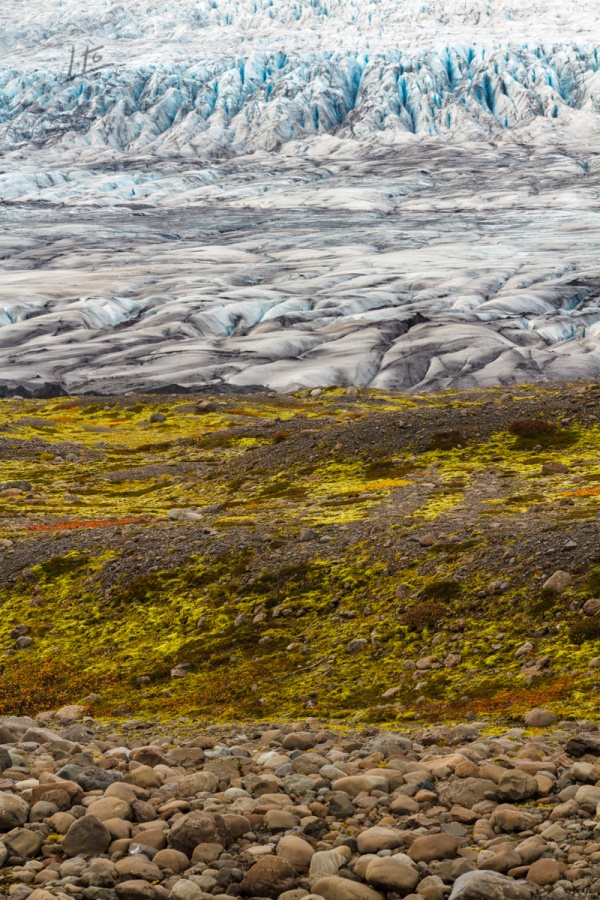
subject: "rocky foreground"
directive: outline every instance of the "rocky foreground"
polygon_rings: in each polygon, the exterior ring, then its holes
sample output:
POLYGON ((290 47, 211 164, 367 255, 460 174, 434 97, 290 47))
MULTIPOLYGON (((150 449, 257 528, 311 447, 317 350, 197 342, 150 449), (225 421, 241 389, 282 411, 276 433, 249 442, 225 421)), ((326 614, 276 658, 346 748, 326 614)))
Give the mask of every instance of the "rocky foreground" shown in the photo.
POLYGON ((395 900, 401 896, 416 900, 519 900, 579 898, 600 895, 600 731, 592 722, 555 722, 552 714, 536 709, 526 715, 526 726, 490 736, 476 723, 433 727, 401 735, 367 727, 359 733, 335 733, 313 719, 289 727, 270 724, 200 728, 187 718, 163 724, 133 720, 101 724, 83 715, 83 707, 68 707, 33 718, 11 716, 0 722, 0 809, 2 888, 14 900, 204 900, 239 897, 281 900, 395 900))

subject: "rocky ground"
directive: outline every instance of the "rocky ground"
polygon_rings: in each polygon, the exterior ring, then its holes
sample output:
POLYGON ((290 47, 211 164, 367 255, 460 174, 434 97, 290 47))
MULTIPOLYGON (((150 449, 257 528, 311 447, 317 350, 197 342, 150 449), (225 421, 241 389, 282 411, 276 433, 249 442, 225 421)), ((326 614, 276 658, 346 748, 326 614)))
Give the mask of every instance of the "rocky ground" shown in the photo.
POLYGON ((86 715, 83 706, 70 706, 35 718, 10 716, 0 721, 0 890, 13 900, 210 900, 237 897, 282 900, 446 900, 566 900, 600 895, 600 731, 592 721, 560 722, 546 710, 530 710, 525 727, 489 733, 481 723, 431 727, 400 733, 369 727, 354 732, 331 730, 315 719, 284 725, 267 723, 201 728, 187 716, 166 722, 116 719, 100 722, 86 715))

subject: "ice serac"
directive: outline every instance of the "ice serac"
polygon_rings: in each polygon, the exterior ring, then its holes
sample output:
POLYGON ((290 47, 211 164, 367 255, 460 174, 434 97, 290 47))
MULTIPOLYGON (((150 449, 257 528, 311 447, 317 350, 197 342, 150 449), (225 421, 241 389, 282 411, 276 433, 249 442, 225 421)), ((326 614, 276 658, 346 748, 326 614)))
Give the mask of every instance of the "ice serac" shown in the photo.
POLYGON ((51 383, 69 391, 151 389, 175 383, 190 387, 208 384, 261 385, 282 391, 328 383, 415 390, 600 376, 600 24, 595 1, 481 0, 371 0, 187 0, 82 4, 73 0, 43 0, 34 7, 7 0, 0 12, 0 384, 9 389, 51 383), (91 67, 91 50, 102 57, 91 67))

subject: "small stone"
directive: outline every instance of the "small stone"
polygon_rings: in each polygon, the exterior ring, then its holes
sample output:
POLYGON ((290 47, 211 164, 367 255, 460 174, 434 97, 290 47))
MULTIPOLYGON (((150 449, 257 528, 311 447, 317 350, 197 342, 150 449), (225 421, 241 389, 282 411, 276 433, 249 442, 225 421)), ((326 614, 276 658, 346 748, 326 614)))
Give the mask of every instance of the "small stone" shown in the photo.
POLYGON ((600 610, 600 599, 596 598, 593 598, 586 601, 583 606, 582 609, 585 615, 592 616, 596 615, 600 610))
POLYGON ((568 573, 558 569, 544 584, 542 589, 556 593, 560 593, 567 589, 572 584, 572 576, 568 573))
POLYGON ((312 877, 336 876, 344 863, 344 858, 335 850, 325 850, 314 853, 310 863, 309 875, 312 877))
POLYGON ((346 644, 346 648, 347 652, 351 655, 355 655, 365 649, 368 645, 368 641, 362 637, 358 639, 354 639, 346 644))
POLYGON ((20 637, 15 641, 15 649, 26 649, 33 645, 34 639, 29 636, 24 635, 20 637))
POLYGON ((567 465, 557 462, 550 462, 542 465, 542 474, 566 474, 569 472, 569 468, 567 465))
POLYGON ((157 412, 153 412, 149 418, 149 422, 154 424, 157 423, 162 423, 166 421, 166 417, 163 413, 157 412))
POLYGON ((170 675, 172 679, 186 677, 190 672, 192 667, 190 663, 182 663, 177 665, 170 670, 170 675))

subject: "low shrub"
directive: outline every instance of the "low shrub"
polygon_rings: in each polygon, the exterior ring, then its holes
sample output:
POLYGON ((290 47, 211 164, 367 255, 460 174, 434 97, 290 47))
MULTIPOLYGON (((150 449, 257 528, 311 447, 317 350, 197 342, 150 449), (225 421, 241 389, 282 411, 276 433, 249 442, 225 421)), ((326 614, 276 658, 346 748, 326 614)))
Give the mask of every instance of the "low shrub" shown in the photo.
POLYGON ((422 589, 419 596, 422 600, 444 600, 449 601, 460 595, 461 591, 460 583, 452 580, 435 581, 429 584, 422 589))
POLYGON ((572 643, 579 645, 591 640, 600 640, 600 619, 594 618, 579 621, 570 627, 569 638, 572 643))
POLYGON ((532 449, 537 446, 544 448, 556 448, 570 446, 576 439, 575 435, 568 430, 560 428, 557 424, 540 419, 530 418, 525 418, 511 422, 508 428, 509 433, 515 436, 515 449, 532 449))
POLYGON ((400 619, 400 623, 406 626, 411 630, 419 630, 428 627, 432 627, 438 624, 442 617, 446 614, 447 610, 442 603, 434 601, 426 601, 406 611, 400 619))
POLYGON ((444 451, 448 451, 466 443, 466 440, 460 432, 456 430, 435 432, 426 446, 426 450, 430 451, 435 450, 444 451))

